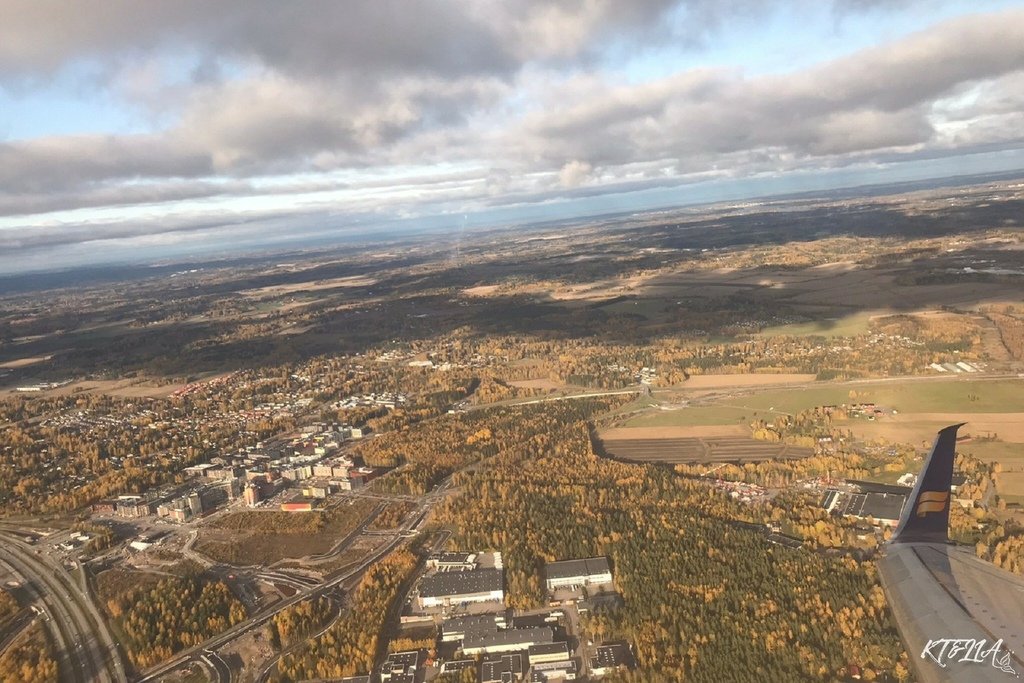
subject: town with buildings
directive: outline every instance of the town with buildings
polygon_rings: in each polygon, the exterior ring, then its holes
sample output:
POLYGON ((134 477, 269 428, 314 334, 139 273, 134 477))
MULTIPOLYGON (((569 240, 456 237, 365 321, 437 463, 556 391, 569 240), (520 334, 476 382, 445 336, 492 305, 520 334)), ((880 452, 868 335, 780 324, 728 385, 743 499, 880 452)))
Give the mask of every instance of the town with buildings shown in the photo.
POLYGON ((309 511, 321 505, 332 494, 360 489, 381 472, 372 468, 356 465, 338 450, 347 442, 363 438, 362 430, 346 425, 318 423, 303 427, 295 437, 266 444, 259 442, 235 454, 214 457, 208 462, 183 468, 182 472, 187 480, 184 484, 144 495, 123 495, 92 504, 93 513, 99 516, 137 518, 153 514, 177 522, 185 522, 211 512, 238 498, 251 508, 265 506, 273 500, 284 511, 309 511))
POLYGON ((506 608, 502 554, 444 551, 427 557, 425 574, 418 581, 401 615, 403 627, 420 629, 427 625, 437 633, 436 657, 426 659, 423 652, 391 653, 380 671, 381 679, 412 682, 424 679, 414 677, 417 667, 441 674, 473 670, 482 683, 529 681, 593 680, 616 671, 634 667, 630 646, 621 642, 595 643, 581 627, 580 617, 599 604, 604 610, 621 604, 621 596, 616 592, 612 569, 606 556, 547 562, 542 573, 549 601, 549 608, 521 611, 506 608))

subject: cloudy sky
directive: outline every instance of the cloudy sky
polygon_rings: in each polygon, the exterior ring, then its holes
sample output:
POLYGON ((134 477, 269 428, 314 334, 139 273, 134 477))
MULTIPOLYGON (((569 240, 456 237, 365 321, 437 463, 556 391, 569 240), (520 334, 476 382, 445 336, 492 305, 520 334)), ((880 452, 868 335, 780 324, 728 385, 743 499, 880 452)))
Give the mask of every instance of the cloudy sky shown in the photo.
POLYGON ((0 272, 263 246, 310 238, 422 226, 437 230, 867 183, 1024 168, 1024 3, 993 0, 465 0, 367 0, 284 2, 277 0, 98 0, 94 1, 0 0, 0 272))

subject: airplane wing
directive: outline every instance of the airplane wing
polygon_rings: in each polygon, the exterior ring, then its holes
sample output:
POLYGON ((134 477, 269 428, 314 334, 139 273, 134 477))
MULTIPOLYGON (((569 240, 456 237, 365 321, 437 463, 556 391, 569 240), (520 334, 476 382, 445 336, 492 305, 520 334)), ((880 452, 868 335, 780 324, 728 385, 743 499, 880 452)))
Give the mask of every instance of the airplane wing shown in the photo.
POLYGON ((938 682, 1009 683, 1024 672, 1024 579, 977 558, 972 550, 948 543, 948 522, 951 499, 950 489, 957 430, 961 425, 953 425, 940 431, 902 514, 900 524, 879 562, 880 578, 918 680, 924 683, 938 682))

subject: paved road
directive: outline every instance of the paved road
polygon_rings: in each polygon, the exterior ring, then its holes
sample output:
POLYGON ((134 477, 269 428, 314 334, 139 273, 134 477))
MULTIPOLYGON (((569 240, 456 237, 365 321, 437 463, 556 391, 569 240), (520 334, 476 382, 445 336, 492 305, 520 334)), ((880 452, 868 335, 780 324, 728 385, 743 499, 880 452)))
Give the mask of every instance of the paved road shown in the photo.
POLYGON ((369 566, 391 551, 406 539, 399 536, 378 550, 353 569, 328 577, 325 582, 316 587, 298 591, 294 596, 261 612, 197 646, 180 652, 175 656, 157 667, 150 670, 145 677, 140 679, 139 683, 154 680, 186 664, 199 659, 206 651, 215 651, 232 640, 261 627, 278 612, 305 599, 315 598, 333 591, 338 586, 352 578, 361 574, 369 566))
POLYGON ((468 406, 466 412, 497 407, 516 407, 551 402, 630 394, 649 394, 649 390, 639 386, 620 390, 588 392, 551 396, 537 399, 506 401, 468 406))
POLYGON ((305 646, 309 641, 317 639, 331 629, 344 612, 341 599, 331 600, 332 612, 322 628, 316 632, 306 637, 300 638, 279 653, 270 658, 262 667, 254 679, 255 683, 267 683, 282 657, 298 650, 305 646))
MULTIPOLYGON (((259 628, 280 611, 303 600, 332 594, 336 588, 360 576, 372 564, 388 554, 420 528, 431 507, 449 491, 454 474, 448 477, 432 492, 426 496, 420 506, 410 514, 402 528, 394 532, 394 538, 370 555, 354 568, 339 570, 326 576, 320 585, 300 588, 295 595, 262 611, 196 647, 183 651, 147 673, 138 683, 154 680, 186 664, 202 659, 203 653, 214 652, 229 642, 259 628)), ((438 542, 439 548, 447 539, 451 532, 446 532, 438 542)), ((367 519, 361 527, 366 527, 367 519)))
POLYGON ((204 650, 200 657, 216 675, 218 683, 231 683, 231 673, 230 668, 227 664, 217 653, 210 650, 204 650))
POLYGON ((126 683, 127 679, 116 645, 109 638, 105 623, 92 621, 95 609, 83 587, 76 584, 63 567, 43 554, 36 555, 33 547, 10 534, 0 533, 0 558, 26 579, 26 588, 41 606, 45 626, 53 638, 62 680, 91 683, 126 683))

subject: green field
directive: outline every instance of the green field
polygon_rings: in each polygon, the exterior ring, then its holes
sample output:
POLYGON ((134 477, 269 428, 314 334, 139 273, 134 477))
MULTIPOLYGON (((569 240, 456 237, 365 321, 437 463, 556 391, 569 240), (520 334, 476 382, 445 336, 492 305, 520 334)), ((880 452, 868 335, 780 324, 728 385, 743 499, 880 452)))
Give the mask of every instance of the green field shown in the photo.
POLYGON ((777 326, 762 330, 758 335, 767 337, 786 336, 813 336, 836 337, 849 337, 867 334, 869 330, 869 321, 874 313, 863 312, 839 318, 777 326))
POLYGON ((639 315, 648 319, 652 319, 664 314, 664 310, 669 303, 664 299, 656 298, 652 299, 644 298, 640 299, 628 298, 628 299, 605 305, 599 305, 594 307, 613 314, 628 315, 639 315))
POLYGON ((714 405, 655 412, 640 415, 627 422, 624 426, 684 426, 733 424, 745 417, 748 422, 755 415, 761 417, 784 413, 793 414, 819 405, 871 402, 888 409, 894 409, 902 413, 960 413, 1015 412, 1024 411, 1024 380, 1014 379, 983 381, 967 381, 960 378, 947 381, 917 381, 833 384, 804 389, 774 390, 722 399, 714 405))
POLYGON ((736 408, 729 406, 702 406, 668 411, 653 411, 639 415, 625 422, 622 426, 627 427, 657 427, 748 424, 754 416, 754 412, 743 408, 736 408))
POLYGON ((985 462, 999 462, 1004 466, 1004 470, 1016 470, 1024 466, 1024 444, 999 441, 990 442, 972 441, 958 446, 958 450, 971 455, 985 462))

